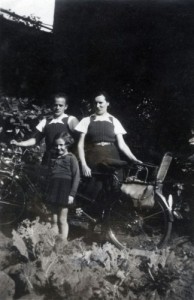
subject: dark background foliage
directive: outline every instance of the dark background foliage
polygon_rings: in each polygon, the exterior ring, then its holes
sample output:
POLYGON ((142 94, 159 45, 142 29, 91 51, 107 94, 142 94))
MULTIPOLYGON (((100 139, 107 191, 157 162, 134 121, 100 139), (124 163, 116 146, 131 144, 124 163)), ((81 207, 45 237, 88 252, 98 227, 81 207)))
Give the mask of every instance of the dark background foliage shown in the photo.
POLYGON ((34 97, 39 104, 49 103, 52 93, 59 91, 64 91, 69 94, 71 103, 69 113, 76 115, 80 118, 88 113, 88 106, 94 94, 99 90, 105 90, 111 95, 111 112, 119 118, 128 132, 126 140, 134 152, 143 159, 156 159, 167 150, 177 153, 187 153, 187 143, 193 123, 193 105, 194 87, 193 83, 194 69, 194 17, 194 1, 183 0, 171 1, 136 1, 130 0, 126 1, 84 0, 80 1, 72 0, 56 0, 54 24, 53 33, 47 33, 21 23, 8 21, 1 17, 1 33, 2 93, 9 96, 20 97, 34 97))

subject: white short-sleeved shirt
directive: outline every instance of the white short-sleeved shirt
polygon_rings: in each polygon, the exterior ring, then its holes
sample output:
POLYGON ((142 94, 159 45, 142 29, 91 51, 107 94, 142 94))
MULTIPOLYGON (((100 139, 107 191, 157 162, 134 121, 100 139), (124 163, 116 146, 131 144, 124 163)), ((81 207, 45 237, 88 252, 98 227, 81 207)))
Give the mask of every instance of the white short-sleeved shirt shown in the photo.
MULTIPOLYGON (((111 123, 113 123, 114 127, 114 131, 115 135, 122 134, 122 135, 127 133, 123 127, 118 119, 111 115, 107 113, 106 115, 93 115, 91 116, 95 116, 95 120, 92 121, 107 121, 111 123), (112 120, 111 122, 110 118, 111 116, 112 120)), ((90 116, 82 119, 75 128, 75 130, 79 132, 84 133, 86 134, 88 130, 88 127, 90 123, 91 119, 91 117, 90 116)))
MULTIPOLYGON (((50 121, 49 122, 48 124, 56 123, 60 123, 64 124, 63 123, 62 119, 66 117, 70 117, 68 119, 68 124, 70 129, 72 130, 75 128, 71 128, 71 122, 77 120, 74 116, 69 116, 66 114, 62 114, 62 115, 56 118, 54 118, 50 121)), ((39 124, 36 127, 37 130, 41 132, 45 132, 44 131, 47 121, 48 120, 45 119, 41 120, 39 124)))

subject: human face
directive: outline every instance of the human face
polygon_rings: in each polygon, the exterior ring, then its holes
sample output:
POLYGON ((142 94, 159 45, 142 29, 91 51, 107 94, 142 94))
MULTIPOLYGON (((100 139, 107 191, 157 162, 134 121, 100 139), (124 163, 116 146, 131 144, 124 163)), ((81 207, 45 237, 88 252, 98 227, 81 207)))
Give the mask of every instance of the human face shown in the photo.
POLYGON ((193 137, 189 139, 189 144, 192 146, 194 146, 194 135, 193 137))
POLYGON ((194 146, 194 129, 192 129, 191 132, 191 137, 188 142, 190 142, 188 143, 192 146, 194 146))
POLYGON ((61 97, 59 98, 55 98, 54 104, 53 107, 54 116, 57 117, 61 116, 64 113, 68 106, 66 104, 66 99, 61 97))
POLYGON ((100 95, 96 97, 94 101, 95 114, 96 113, 98 115, 102 115, 106 113, 107 113, 107 107, 109 106, 109 102, 106 99, 104 95, 100 95))
POLYGON ((58 156, 61 156, 67 153, 67 146, 66 148, 65 141, 63 139, 59 138, 60 139, 55 140, 55 148, 58 156))

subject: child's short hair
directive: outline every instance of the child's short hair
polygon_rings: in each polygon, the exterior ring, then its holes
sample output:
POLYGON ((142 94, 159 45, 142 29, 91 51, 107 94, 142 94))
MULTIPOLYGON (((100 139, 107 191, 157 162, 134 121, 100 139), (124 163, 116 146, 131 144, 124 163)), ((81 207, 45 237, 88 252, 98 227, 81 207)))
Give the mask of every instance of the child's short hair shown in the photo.
POLYGON ((67 147, 71 146, 74 142, 74 140, 70 134, 65 132, 61 132, 61 133, 56 134, 54 138, 54 142, 58 139, 63 139, 65 143, 65 144, 67 147))

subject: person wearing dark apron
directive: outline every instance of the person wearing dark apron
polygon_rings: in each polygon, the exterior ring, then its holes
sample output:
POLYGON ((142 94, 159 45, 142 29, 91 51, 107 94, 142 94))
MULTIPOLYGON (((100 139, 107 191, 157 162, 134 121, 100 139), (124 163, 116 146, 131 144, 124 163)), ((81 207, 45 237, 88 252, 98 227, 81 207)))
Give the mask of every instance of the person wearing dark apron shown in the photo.
POLYGON ((33 146, 40 142, 45 137, 46 150, 43 156, 42 163, 43 165, 47 165, 52 154, 51 151, 53 144, 54 139, 56 135, 65 132, 71 134, 69 135, 74 135, 74 129, 78 122, 77 118, 73 116, 68 116, 65 112, 68 107, 67 97, 64 93, 54 95, 53 112, 53 116, 49 118, 45 118, 36 126, 36 130, 34 134, 30 139, 23 141, 18 142, 14 140, 11 141, 11 144, 22 147, 26 147, 33 146))
MULTIPOLYGON (((117 118, 108 113, 109 101, 104 94, 100 94, 95 97, 94 102, 94 107, 95 113, 88 117, 83 118, 75 128, 76 131, 80 134, 78 142, 78 154, 81 166, 82 175, 90 179, 93 172, 99 171, 99 167, 101 163, 106 162, 107 159, 113 159, 120 160, 119 150, 123 152, 127 158, 134 162, 141 163, 133 154, 125 142, 122 136, 127 133, 117 118)), ((96 178, 92 178, 89 185, 87 187, 90 198, 96 199, 100 190, 102 186, 102 181, 100 177, 98 181, 96 178)))
POLYGON ((81 164, 82 174, 87 177, 91 177, 91 171, 94 171, 99 164, 107 159, 120 159, 119 150, 124 153, 124 154, 129 160, 138 163, 142 163, 135 156, 125 142, 123 136, 126 132, 118 119, 108 113, 109 101, 104 94, 100 94, 95 97, 94 101, 94 105, 95 113, 89 117, 83 118, 75 128, 75 130, 79 132, 80 135, 78 143, 78 153, 81 164))

